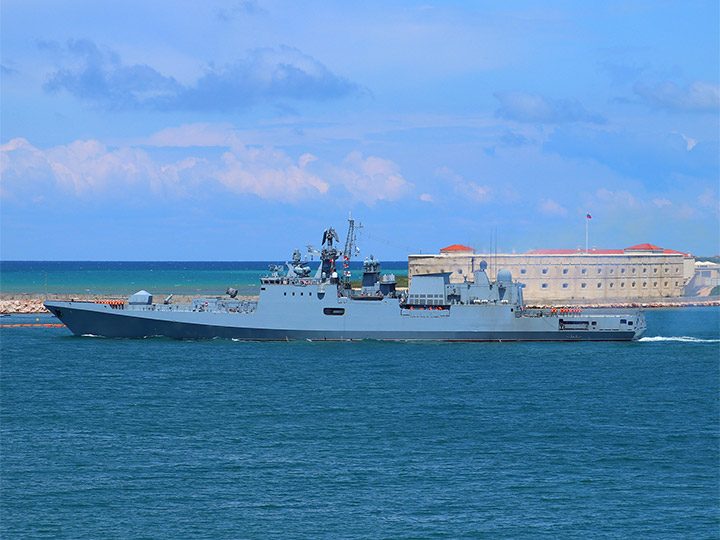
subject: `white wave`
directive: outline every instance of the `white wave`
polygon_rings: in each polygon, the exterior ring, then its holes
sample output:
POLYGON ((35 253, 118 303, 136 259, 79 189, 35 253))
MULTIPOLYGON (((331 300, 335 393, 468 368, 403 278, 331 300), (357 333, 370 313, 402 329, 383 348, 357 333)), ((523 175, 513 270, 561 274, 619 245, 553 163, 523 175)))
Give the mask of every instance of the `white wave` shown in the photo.
POLYGON ((704 339, 688 336, 656 336, 652 337, 643 337, 638 340, 641 342, 675 342, 698 343, 720 343, 720 339, 704 339))

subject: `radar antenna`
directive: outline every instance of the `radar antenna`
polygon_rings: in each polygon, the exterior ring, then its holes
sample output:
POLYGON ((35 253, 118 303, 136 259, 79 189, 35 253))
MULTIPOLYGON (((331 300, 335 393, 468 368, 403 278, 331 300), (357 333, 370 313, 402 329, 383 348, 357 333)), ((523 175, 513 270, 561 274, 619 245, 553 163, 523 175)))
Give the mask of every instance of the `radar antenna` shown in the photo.
POLYGON ((351 213, 349 213, 348 222, 348 233, 346 239, 345 246, 343 254, 347 262, 352 258, 355 245, 357 238, 357 234, 356 229, 363 229, 362 223, 355 224, 355 220, 351 217, 351 213))
POLYGON ((362 228, 362 223, 355 224, 355 220, 351 217, 351 213, 349 211, 348 220, 348 230, 344 250, 342 254, 344 264, 343 279, 349 288, 351 273, 349 270, 349 262, 353 255, 353 253, 357 236, 356 230, 362 228))

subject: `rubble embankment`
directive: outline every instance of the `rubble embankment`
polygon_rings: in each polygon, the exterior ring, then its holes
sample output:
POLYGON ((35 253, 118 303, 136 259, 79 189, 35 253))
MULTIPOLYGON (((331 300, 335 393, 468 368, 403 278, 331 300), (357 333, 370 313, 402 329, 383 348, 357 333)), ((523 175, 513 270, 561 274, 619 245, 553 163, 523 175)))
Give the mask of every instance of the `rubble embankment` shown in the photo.
MULTIPOLYGON (((46 299, 45 294, 17 293, 0 293, 0 314, 22 314, 49 313, 43 304, 45 300, 71 301, 94 302, 104 302, 116 300, 126 300, 127 296, 100 295, 98 294, 48 294, 46 299)), ((180 295, 173 295, 171 302, 173 304, 189 304, 193 298, 198 296, 180 295)), ((238 299, 257 299, 257 297, 249 296, 238 297, 238 299)), ((156 303, 162 303, 162 301, 156 303)))
MULTIPOLYGON (((570 304, 559 302, 542 304, 528 301, 526 307, 546 309, 564 307, 587 308, 673 308, 697 306, 720 306, 720 296, 707 296, 705 297, 687 297, 646 300, 639 300, 630 302, 618 301, 611 301, 577 302, 570 304)), ((43 303, 46 299, 44 294, 0 293, 0 314, 21 313, 25 314, 44 313, 48 312, 43 303)), ((102 302, 127 299, 124 297, 107 295, 87 294, 68 295, 64 294, 49 294, 46 300, 102 302)), ((189 304, 194 296, 182 295, 175 295, 172 299, 172 304, 189 304)), ((255 300, 257 296, 244 296, 237 298, 255 300)))
POLYGON ((554 303, 550 302, 540 303, 527 302, 526 308, 544 309, 559 308, 579 308, 583 309, 602 308, 641 308, 645 309, 656 308, 706 307, 709 306, 720 306, 720 297, 716 296, 710 296, 706 297, 684 297, 653 299, 649 299, 630 301, 604 301, 584 302, 578 301, 571 303, 560 302, 554 303))

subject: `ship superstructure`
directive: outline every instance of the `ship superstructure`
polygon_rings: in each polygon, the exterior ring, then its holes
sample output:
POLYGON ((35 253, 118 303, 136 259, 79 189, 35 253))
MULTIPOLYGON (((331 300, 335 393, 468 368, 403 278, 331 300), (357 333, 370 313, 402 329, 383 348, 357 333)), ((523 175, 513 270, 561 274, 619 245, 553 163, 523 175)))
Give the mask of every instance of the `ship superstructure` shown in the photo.
POLYGON ((75 334, 128 338, 163 336, 180 339, 231 338, 246 340, 353 340, 538 341, 632 340, 641 337, 646 329, 644 312, 637 309, 616 310, 602 309, 526 309, 523 300, 523 285, 513 280, 509 271, 500 269, 494 281, 489 278, 485 261, 462 283, 450 283, 448 272, 413 276, 408 290, 398 290, 395 275, 381 273, 380 263, 371 256, 364 260, 361 286, 353 288, 348 267, 354 248, 354 223, 351 219, 345 250, 340 250, 338 234, 332 227, 324 230, 321 249, 308 248, 309 253, 319 255, 320 260, 315 272, 297 249, 285 265, 272 265, 268 274, 260 278, 260 293, 257 300, 237 299, 237 290, 228 287, 227 297, 196 298, 189 304, 172 304, 169 297, 162 303, 154 303, 151 293, 142 290, 123 302, 105 303, 48 301, 44 304, 75 334))

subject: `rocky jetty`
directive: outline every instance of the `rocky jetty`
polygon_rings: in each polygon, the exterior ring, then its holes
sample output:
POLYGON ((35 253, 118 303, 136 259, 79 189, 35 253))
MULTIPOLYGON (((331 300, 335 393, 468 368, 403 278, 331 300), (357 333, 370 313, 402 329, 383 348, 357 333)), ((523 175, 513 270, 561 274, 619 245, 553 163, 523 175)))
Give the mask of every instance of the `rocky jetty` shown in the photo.
MULTIPOLYGON (((658 299, 654 301, 630 302, 579 302, 571 305, 562 303, 552 304, 538 304, 528 301, 526 307, 543 309, 562 308, 626 308, 630 307, 647 309, 654 308, 673 308, 695 306, 720 306, 720 296, 707 296, 705 297, 689 297, 666 299, 658 299)), ((0 293, 0 314, 24 313, 23 314, 46 313, 49 311, 44 307, 45 295, 37 294, 16 294, 0 293)), ((67 295, 49 294, 47 300, 76 301, 98 301, 125 300, 126 297, 97 295, 67 295)), ((172 304, 189 304, 194 296, 177 295, 172 297, 172 304)), ((237 297, 243 299, 258 300, 255 296, 237 297)))
MULTIPOLYGON (((44 307, 43 303, 46 299, 44 294, 20 294, 0 293, 0 314, 25 314, 48 313, 48 310, 44 307)), ((84 294, 71 295, 49 294, 47 300, 71 301, 104 302, 115 300, 126 300, 126 297, 103 295, 90 295, 84 294)), ((195 296, 175 295, 172 299, 171 304, 188 304, 195 296)), ((256 299, 256 297, 237 297, 243 299, 256 299)), ((162 298, 160 301, 154 303, 162 303, 162 298)))

